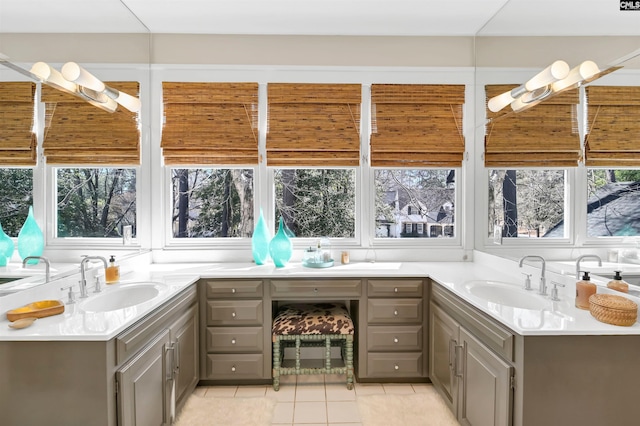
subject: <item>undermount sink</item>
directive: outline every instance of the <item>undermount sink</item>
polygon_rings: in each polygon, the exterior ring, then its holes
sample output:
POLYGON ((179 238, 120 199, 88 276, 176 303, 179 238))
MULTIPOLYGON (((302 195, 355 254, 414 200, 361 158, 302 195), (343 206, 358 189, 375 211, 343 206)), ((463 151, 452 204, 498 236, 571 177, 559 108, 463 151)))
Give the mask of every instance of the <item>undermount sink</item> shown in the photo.
POLYGON ((537 295, 532 291, 527 291, 520 287, 513 284, 504 282, 487 280, 473 280, 465 283, 464 288, 467 292, 474 296, 496 304, 518 308, 532 310, 541 310, 547 307, 549 303, 544 299, 537 295))
POLYGON ((114 289, 108 289, 103 293, 95 296, 81 303, 80 308, 86 312, 106 312, 135 306, 148 301, 154 298, 160 294, 161 284, 150 282, 142 282, 138 283, 127 284, 114 289))

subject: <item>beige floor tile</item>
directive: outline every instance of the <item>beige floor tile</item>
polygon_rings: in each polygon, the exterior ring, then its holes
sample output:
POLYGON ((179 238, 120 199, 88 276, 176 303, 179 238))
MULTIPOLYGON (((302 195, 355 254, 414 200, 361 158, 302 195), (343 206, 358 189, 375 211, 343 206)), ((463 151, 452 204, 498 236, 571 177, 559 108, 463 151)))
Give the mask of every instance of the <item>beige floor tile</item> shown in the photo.
POLYGON ((379 394, 384 394, 385 392, 382 384, 376 383, 357 383, 355 386, 356 395, 359 396, 379 394))
POLYGON ((275 391, 272 386, 267 387, 266 392, 266 396, 273 398, 280 402, 291 402, 295 401, 296 387, 296 383, 288 384, 281 384, 278 391, 275 391))
POLYGON ((304 375, 296 376, 297 378, 297 383, 300 384, 324 384, 324 375, 320 374, 312 374, 310 375, 304 375))
POLYGON ((294 409, 294 402, 280 402, 276 404, 272 420, 272 424, 286 424, 291 425, 293 421, 294 409))
POLYGON ((200 397, 204 397, 207 390, 207 387, 203 386, 199 386, 194 390, 193 394, 200 397))
POLYGON ((215 386, 213 387, 208 387, 204 396, 207 397, 232 397, 236 394, 237 386, 215 386))
POLYGON ((297 384, 296 389, 295 402, 301 401, 305 402, 316 401, 326 401, 325 387, 324 384, 297 384))
POLYGON ((349 422, 351 423, 329 423, 330 426, 363 426, 362 423, 353 423, 349 422))
POLYGON ((346 423, 353 422, 360 422, 361 420, 356 401, 329 401, 327 404, 327 412, 328 422, 331 424, 338 422, 346 423))
POLYGON ((327 426, 327 423, 294 423, 293 426, 327 426))
POLYGON ((329 401, 356 401, 356 393, 354 389, 350 390, 347 389, 346 384, 342 383, 338 384, 332 383, 334 384, 325 384, 326 400, 329 401))
POLYGON ((294 424, 302 423, 319 423, 326 424, 327 420, 327 411, 325 402, 296 402, 294 410, 294 424))
POLYGON ((328 374, 324 376, 325 385, 326 384, 331 384, 335 383, 337 384, 342 383, 346 385, 346 375, 344 374, 328 374))
POLYGON ((263 385, 258 386, 239 386, 235 394, 236 397, 264 397, 266 393, 267 386, 263 385))
POLYGON ((411 384, 383 384, 383 388, 384 388, 386 394, 413 394, 415 393, 411 384))
POLYGON ((433 389, 433 385, 429 383, 422 383, 418 384, 412 384, 415 393, 425 393, 429 392, 433 389))

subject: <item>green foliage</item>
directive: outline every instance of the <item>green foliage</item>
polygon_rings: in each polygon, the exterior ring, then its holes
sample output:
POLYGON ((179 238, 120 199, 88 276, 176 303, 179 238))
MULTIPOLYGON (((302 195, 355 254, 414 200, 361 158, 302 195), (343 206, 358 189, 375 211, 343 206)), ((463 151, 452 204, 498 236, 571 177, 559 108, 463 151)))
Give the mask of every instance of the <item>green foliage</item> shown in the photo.
POLYGON ((28 214, 29 206, 33 204, 33 196, 32 192, 33 184, 33 170, 29 168, 28 169, 12 168, 0 168, 0 223, 6 234, 12 237, 17 237, 20 230, 28 214))
POLYGON ((338 238, 347 238, 355 236, 355 171, 351 169, 275 169, 276 218, 283 216, 288 226, 297 237, 317 237, 324 236, 338 238))
POLYGON ((173 206, 173 221, 174 237, 201 238, 242 237, 249 237, 253 229, 253 169, 173 169, 172 174, 174 199, 173 206), (185 181, 180 185, 181 176, 185 181))
POLYGON ((615 170, 615 174, 617 182, 636 182, 640 181, 640 170, 615 170))
POLYGON ((97 169, 81 168, 57 169, 58 220, 57 237, 103 237, 120 238, 123 225, 132 225, 135 233, 136 215, 136 173, 134 169, 124 169, 102 168, 97 169))

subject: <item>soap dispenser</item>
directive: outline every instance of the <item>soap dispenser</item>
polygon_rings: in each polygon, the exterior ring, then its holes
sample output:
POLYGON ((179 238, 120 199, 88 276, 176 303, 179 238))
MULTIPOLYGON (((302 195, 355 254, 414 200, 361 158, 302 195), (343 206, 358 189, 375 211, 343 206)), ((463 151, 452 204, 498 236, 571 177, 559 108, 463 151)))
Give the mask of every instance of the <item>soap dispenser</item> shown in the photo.
POLYGON ((117 283, 120 278, 120 272, 119 267, 116 263, 115 258, 112 254, 109 260, 109 264, 105 271, 105 283, 110 284, 117 283))
POLYGON ((607 287, 614 290, 622 292, 628 293, 629 285, 622 279, 621 275, 621 271, 613 271, 615 272, 615 276, 612 280, 608 282, 607 287))
POLYGON ((589 310, 589 299, 591 295, 596 294, 597 290, 597 286, 593 283, 590 280, 589 272, 585 271, 583 273, 582 280, 576 283, 576 293, 575 306, 580 309, 589 310))

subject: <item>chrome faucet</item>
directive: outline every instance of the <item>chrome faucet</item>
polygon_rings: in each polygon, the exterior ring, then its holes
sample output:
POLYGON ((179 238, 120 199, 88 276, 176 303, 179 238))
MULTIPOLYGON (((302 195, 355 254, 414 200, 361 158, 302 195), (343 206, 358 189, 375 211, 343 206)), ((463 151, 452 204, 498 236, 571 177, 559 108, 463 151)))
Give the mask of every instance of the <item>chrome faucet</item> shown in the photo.
POLYGON ((590 254, 586 254, 577 258, 576 263, 576 280, 580 280, 580 262, 586 258, 590 258, 594 259, 598 261, 598 266, 602 266, 602 262, 600 257, 598 255, 590 254))
POLYGON ((538 290, 538 294, 543 295, 547 295, 547 288, 546 283, 545 270, 546 264, 544 259, 542 256, 532 255, 528 255, 521 258, 519 262, 519 267, 522 267, 525 259, 533 259, 540 260, 542 264, 541 272, 540 285, 538 290))
POLYGON ((24 269, 27 265, 29 260, 34 260, 43 261, 45 264, 45 277, 46 281, 44 282, 49 282, 50 280, 50 262, 46 257, 40 256, 28 256, 23 259, 22 265, 24 269))
POLYGON ((87 256, 82 259, 80 266, 81 279, 79 284, 80 290, 80 298, 84 298, 88 297, 86 277, 86 273, 85 268, 88 263, 93 260, 100 260, 104 263, 105 272, 106 274, 107 261, 104 257, 100 256, 87 256))

